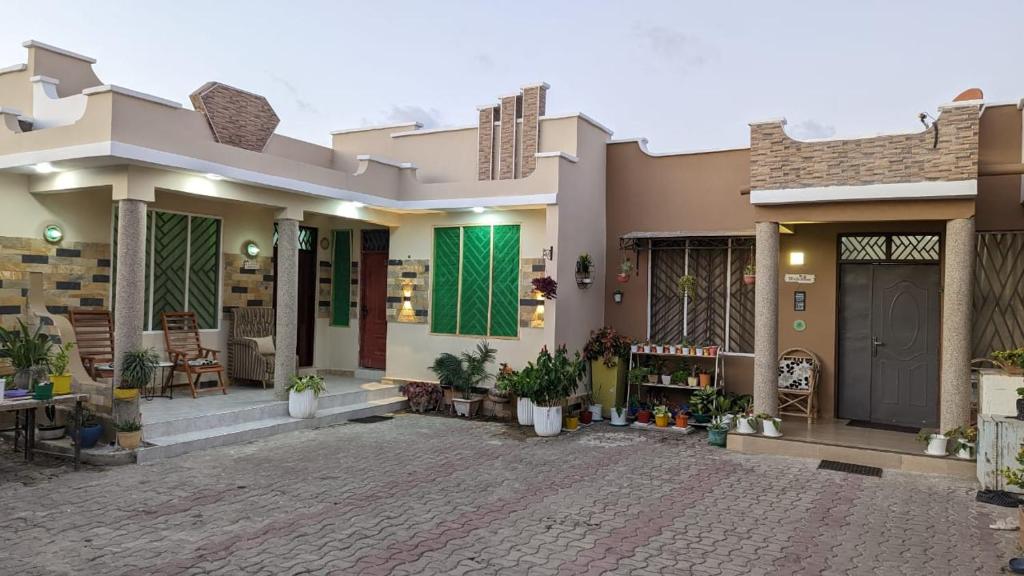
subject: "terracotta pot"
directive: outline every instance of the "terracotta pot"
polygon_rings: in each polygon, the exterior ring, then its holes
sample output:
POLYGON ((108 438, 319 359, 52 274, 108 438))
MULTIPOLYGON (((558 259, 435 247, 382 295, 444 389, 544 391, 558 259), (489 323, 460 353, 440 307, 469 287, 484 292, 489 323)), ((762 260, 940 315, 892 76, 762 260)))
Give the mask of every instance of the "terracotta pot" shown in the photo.
POLYGON ((678 414, 675 419, 675 426, 679 428, 688 428, 688 416, 685 414, 678 414))
POLYGON ((705 354, 706 356, 710 356, 712 357, 717 356, 719 348, 717 345, 712 345, 714 346, 709 346, 705 348, 705 354))
POLYGON ((711 384, 711 375, 707 373, 703 373, 699 375, 699 386, 703 388, 708 388, 711 384))
POLYGON ((616 277, 617 281, 620 283, 628 283, 629 281, 629 274, 623 273, 618 273, 616 277))
POLYGON ((647 410, 639 410, 636 416, 637 421, 641 423, 649 423, 652 415, 651 411, 647 410))
POLYGON ((755 284, 756 280, 756 275, 750 275, 744 274, 743 277, 743 281, 745 285, 751 285, 755 284))

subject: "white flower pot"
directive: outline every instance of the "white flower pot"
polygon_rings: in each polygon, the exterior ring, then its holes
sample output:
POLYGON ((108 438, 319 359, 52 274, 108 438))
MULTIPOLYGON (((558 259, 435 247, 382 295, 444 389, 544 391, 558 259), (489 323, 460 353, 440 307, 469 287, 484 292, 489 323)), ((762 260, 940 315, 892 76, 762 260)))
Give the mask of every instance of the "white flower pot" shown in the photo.
POLYGON ((662 384, 667 386, 671 384, 671 375, 661 375, 661 380, 662 384))
POLYGON ((602 413, 603 407, 600 403, 596 403, 590 405, 589 409, 592 414, 592 421, 602 421, 602 413))
POLYGON ((957 458, 966 459, 971 459, 974 457, 975 447, 975 443, 966 442, 962 440, 958 440, 956 456, 957 458))
POLYGON ((473 400, 460 398, 453 398, 453 404, 457 416, 466 417, 471 417, 473 400))
POLYGON ((771 437, 778 437, 782 436, 780 429, 781 420, 772 418, 769 418, 762 420, 762 432, 764 436, 771 437))
POLYGON ((559 435, 562 427, 562 406, 556 406, 551 407, 541 406, 534 406, 534 429, 536 434, 543 437, 559 435))
POLYGON ((702 348, 696 348, 695 353, 696 356, 704 356, 704 349, 702 348))
POLYGON ((687 385, 692 388, 694 388, 698 386, 699 382, 699 378, 694 376, 690 376, 688 377, 687 378, 687 385))
POLYGON ((610 409, 610 418, 611 420, 610 424, 614 426, 626 426, 628 423, 626 417, 627 412, 626 408, 620 408, 616 409, 614 407, 610 409))
POLYGON ((929 436, 926 454, 936 456, 947 456, 947 446, 948 438, 939 434, 933 434, 929 436))
POLYGON ((293 418, 309 419, 314 417, 317 409, 317 397, 312 389, 308 389, 302 392, 289 391, 289 415, 293 418))
POLYGON ((753 417, 744 417, 740 416, 737 420, 736 432, 740 434, 755 434, 757 431, 755 427, 756 423, 753 417))
POLYGON ((534 405, 530 399, 522 397, 519 397, 517 403, 517 416, 519 425, 526 426, 530 426, 534 424, 534 405))

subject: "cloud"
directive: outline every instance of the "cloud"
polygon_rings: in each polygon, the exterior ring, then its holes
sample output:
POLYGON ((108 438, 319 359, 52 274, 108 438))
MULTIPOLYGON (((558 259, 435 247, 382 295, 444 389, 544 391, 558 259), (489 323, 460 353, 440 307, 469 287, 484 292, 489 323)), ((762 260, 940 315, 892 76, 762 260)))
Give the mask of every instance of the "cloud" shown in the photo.
POLYGON ((717 56, 717 49, 699 38, 665 26, 634 23, 633 34, 640 39, 654 55, 669 64, 686 68, 699 68, 717 56))
POLYGON ((440 125, 443 115, 437 108, 425 108, 414 105, 393 105, 386 114, 386 119, 387 123, 419 122, 426 128, 436 127, 440 125))
POLYGON ((796 124, 788 125, 786 130, 788 134, 795 138, 802 139, 819 139, 832 137, 835 133, 835 127, 831 125, 825 125, 813 120, 806 120, 796 124))
POLYGON ((273 74, 271 74, 271 78, 285 89, 292 97, 295 107, 301 112, 317 114, 319 112, 313 104, 301 97, 299 91, 290 82, 283 78, 273 74))

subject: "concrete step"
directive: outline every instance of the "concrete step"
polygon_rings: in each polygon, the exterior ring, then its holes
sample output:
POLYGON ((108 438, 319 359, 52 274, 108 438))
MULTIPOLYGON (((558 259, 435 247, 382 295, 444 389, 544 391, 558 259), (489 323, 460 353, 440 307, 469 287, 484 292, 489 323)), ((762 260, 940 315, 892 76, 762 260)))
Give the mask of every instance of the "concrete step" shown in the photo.
POLYGON ((385 377, 385 372, 382 370, 369 369, 359 368, 354 371, 354 377, 358 379, 380 381, 385 377))
POLYGON ((392 412, 405 409, 407 404, 403 396, 392 395, 357 403, 320 408, 313 419, 294 419, 287 416, 287 404, 284 414, 217 427, 197 430, 163 436, 151 436, 147 425, 145 441, 150 445, 137 451, 137 462, 141 464, 209 448, 241 443, 291 431, 316 428, 345 422, 349 420, 392 412))

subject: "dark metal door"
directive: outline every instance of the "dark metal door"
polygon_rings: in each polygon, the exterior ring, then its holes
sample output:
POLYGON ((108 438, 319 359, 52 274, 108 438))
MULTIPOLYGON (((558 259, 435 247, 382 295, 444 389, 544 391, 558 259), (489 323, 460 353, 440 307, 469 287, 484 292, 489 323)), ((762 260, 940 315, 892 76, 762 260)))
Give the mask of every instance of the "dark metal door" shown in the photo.
POLYGON ((932 427, 937 424, 938 398, 939 271, 937 265, 843 264, 841 270, 840 303, 840 348, 839 417, 915 427, 932 427))

